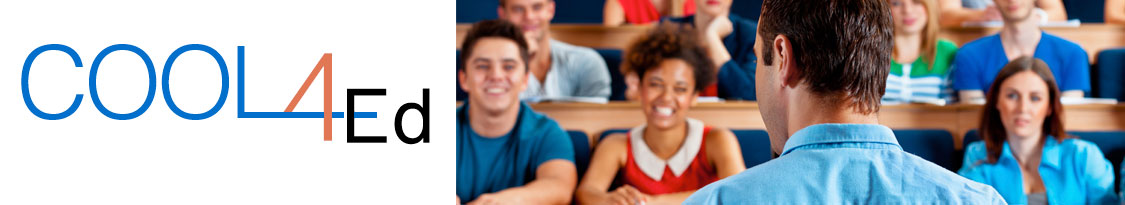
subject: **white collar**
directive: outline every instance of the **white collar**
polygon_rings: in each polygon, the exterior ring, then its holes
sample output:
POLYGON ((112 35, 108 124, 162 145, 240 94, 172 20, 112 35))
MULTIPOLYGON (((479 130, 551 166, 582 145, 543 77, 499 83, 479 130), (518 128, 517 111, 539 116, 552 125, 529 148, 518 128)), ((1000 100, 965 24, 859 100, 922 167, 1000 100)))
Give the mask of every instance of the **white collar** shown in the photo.
POLYGON ((687 134, 682 145, 675 154, 666 161, 661 159, 655 155, 645 142, 643 136, 645 124, 634 128, 630 131, 630 144, 635 162, 642 172, 649 177, 659 182, 664 174, 664 167, 667 166, 672 170, 674 175, 678 177, 683 174, 701 149, 704 127, 702 122, 696 119, 686 118, 687 134))

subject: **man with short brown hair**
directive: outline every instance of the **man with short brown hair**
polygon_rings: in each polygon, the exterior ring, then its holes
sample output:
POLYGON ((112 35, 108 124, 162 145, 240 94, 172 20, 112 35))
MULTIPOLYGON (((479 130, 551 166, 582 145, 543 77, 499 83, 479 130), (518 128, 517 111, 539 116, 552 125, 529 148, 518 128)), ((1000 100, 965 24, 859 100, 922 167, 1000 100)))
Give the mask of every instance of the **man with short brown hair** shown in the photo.
POLYGON ((926 160, 903 151, 891 129, 879 124, 877 114, 885 89, 892 46, 893 26, 887 0, 765 0, 759 24, 755 51, 759 56, 756 79, 759 108, 769 134, 773 151, 780 157, 709 185, 699 190, 688 199, 685 204, 927 204, 1004 204, 1003 198, 990 186, 971 181, 926 160))

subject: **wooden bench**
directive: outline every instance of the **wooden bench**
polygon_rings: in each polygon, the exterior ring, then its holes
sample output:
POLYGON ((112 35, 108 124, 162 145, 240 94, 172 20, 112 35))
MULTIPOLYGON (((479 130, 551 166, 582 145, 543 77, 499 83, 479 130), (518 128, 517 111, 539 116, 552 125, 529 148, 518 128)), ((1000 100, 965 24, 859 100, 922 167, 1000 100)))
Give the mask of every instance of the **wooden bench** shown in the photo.
MULTIPOLYGON (((644 123, 645 119, 639 103, 631 102, 611 102, 607 104, 566 103, 541 103, 532 105, 533 109, 554 119, 566 130, 579 130, 587 133, 591 138, 592 146, 602 131, 610 129, 631 128, 644 123)), ((945 106, 923 105, 896 105, 882 107, 879 113, 880 123, 894 129, 942 129, 948 131, 954 135, 955 146, 960 150, 961 140, 965 133, 976 128, 979 121, 981 105, 957 105, 945 106)), ((700 103, 689 111, 688 116, 701 120, 710 125, 733 129, 766 129, 756 102, 740 102, 700 103)), ((1125 130, 1125 103, 1116 105, 1073 105, 1065 106, 1065 124, 1067 131, 1098 131, 1125 130)))

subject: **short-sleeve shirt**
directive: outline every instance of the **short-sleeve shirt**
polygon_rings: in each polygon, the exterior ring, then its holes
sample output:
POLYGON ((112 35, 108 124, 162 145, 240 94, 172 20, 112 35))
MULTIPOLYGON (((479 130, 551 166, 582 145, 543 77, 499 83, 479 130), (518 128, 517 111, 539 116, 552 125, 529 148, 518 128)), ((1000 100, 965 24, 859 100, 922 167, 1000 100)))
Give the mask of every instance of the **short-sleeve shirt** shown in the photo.
MULTIPOLYGON (((1008 64, 1009 58, 1005 52, 999 34, 995 34, 973 41, 963 46, 957 53, 954 59, 953 78, 953 90, 962 91, 974 90, 987 92, 995 78, 1003 67, 1008 64)), ((1043 32, 1042 37, 1035 50, 1034 57, 1042 60, 1047 64, 1054 76, 1060 91, 1072 91, 1079 90, 1089 92, 1091 87, 1090 78, 1090 66, 1088 56, 1085 50, 1075 43, 1066 40, 1043 32)))
POLYGON ((560 128, 556 122, 531 110, 529 106, 521 103, 520 115, 513 129, 503 136, 495 137, 485 137, 478 134, 471 127, 468 120, 467 103, 458 110, 456 150, 457 156, 456 176, 457 188, 456 192, 458 197, 465 202, 473 201, 482 194, 498 192, 509 188, 522 186, 527 183, 533 181, 538 167, 545 162, 556 159, 563 159, 574 163, 574 153, 573 146, 568 135, 560 128))

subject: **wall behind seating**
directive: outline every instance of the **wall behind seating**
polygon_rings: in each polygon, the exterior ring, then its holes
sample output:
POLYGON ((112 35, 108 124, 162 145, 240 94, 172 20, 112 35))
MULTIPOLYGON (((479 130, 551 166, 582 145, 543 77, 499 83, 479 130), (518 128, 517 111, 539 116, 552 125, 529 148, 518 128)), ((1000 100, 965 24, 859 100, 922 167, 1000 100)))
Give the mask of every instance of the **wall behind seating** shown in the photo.
POLYGON ((1083 23, 1104 23, 1104 9, 1105 7, 1104 0, 1062 0, 1067 14, 1067 19, 1079 19, 1083 23))
POLYGON ((731 13, 735 14, 744 18, 753 20, 754 21, 758 21, 761 12, 762 0, 734 0, 732 3, 731 13))
MULTIPOLYGON (((556 14, 553 23, 583 23, 600 24, 603 20, 602 16, 605 0, 558 0, 556 3, 556 14)), ((456 0, 456 11, 457 23, 471 23, 484 20, 497 18, 496 8, 498 4, 498 0, 456 0)), ((762 0, 734 0, 732 3, 731 13, 750 19, 757 21, 761 10, 762 0)))
MULTIPOLYGON (((605 0, 558 0, 556 3, 556 13, 552 23, 585 23, 598 24, 602 23, 602 16, 605 0)), ((493 19, 497 18, 497 14, 498 0, 456 0, 456 11, 457 23, 472 23, 483 20, 493 19)))

